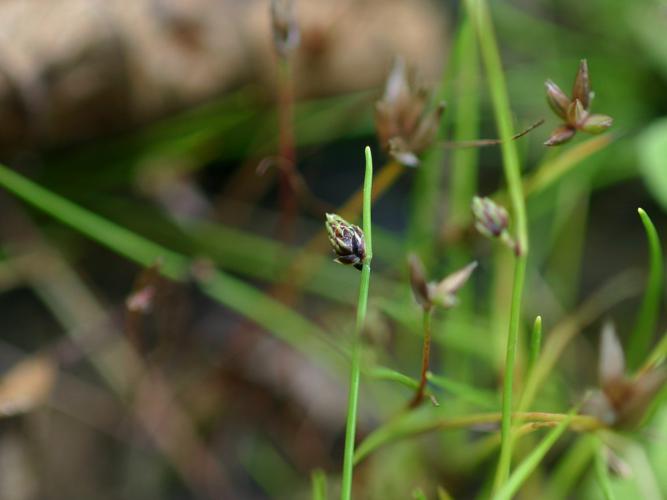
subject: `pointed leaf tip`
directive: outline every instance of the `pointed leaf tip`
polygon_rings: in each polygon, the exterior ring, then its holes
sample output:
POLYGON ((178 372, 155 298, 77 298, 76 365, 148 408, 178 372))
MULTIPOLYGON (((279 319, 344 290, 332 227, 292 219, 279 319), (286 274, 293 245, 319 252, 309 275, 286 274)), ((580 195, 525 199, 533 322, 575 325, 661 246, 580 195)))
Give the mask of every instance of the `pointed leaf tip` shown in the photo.
POLYGON ((614 324, 608 320, 603 327, 600 346, 599 369, 599 376, 601 387, 604 388, 616 383, 624 377, 625 371, 625 357, 623 349, 617 336, 614 324))

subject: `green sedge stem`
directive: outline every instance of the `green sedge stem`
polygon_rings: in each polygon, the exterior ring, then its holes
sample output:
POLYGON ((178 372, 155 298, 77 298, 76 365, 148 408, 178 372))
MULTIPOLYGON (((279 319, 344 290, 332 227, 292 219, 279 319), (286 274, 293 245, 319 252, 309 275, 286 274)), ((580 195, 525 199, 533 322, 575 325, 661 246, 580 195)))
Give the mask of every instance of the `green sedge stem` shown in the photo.
POLYGON ((520 163, 515 143, 512 141, 513 131, 508 95, 500 57, 493 26, 485 0, 468 0, 467 5, 471 16, 475 21, 481 54, 487 74, 489 86, 496 122, 500 137, 504 172, 511 202, 518 247, 515 268, 506 352, 502 408, 501 443, 500 456, 494 482, 494 491, 498 491, 507 480, 510 471, 512 443, 511 422, 513 380, 516 349, 520 323, 521 302, 526 270, 528 246, 527 218, 522 184, 520 163))
MULTIPOLYGON (((458 82, 456 90, 457 105, 456 110, 454 141, 460 142, 477 137, 479 126, 479 78, 478 53, 474 27, 468 14, 464 13, 457 43, 456 63, 458 67, 458 82)), ((455 227, 464 227, 471 223, 470 199, 475 195, 477 187, 477 170, 478 148, 455 149, 452 155, 452 171, 450 195, 451 201, 451 221, 455 227)))
POLYGON ((431 331, 431 327, 432 307, 428 306, 423 308, 423 330, 424 336, 422 354, 422 365, 419 385, 414 397, 410 403, 409 407, 412 408, 417 407, 423 399, 427 380, 427 374, 429 369, 430 359, 431 331))
POLYGON ((363 263, 358 302, 355 337, 353 344, 349 390, 342 479, 341 494, 341 500, 351 500, 351 495, 354 460, 354 450, 360 374, 361 342, 361 335, 365 321, 370 277, 372 252, 371 217, 372 169, 372 159, 370 147, 366 146, 365 151, 366 164, 363 199, 363 227, 366 255, 363 263))

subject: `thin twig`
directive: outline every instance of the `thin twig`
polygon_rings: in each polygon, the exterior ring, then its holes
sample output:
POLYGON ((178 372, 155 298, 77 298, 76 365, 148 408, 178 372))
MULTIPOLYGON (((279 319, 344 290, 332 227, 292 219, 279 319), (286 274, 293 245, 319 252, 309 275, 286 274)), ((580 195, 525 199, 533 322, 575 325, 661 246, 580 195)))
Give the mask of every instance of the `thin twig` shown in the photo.
MULTIPOLYGON (((469 148, 484 147, 503 144, 505 141, 501 139, 478 139, 480 140, 462 141, 446 141, 440 144, 441 146, 447 149, 454 149, 469 148)), ((510 140, 513 141, 518 139, 526 135, 533 130, 542 125, 545 121, 544 119, 540 119, 524 130, 512 136, 510 140)))
POLYGON ((420 404, 424 397, 425 389, 427 381, 427 375, 430 363, 431 328, 432 307, 424 307, 423 314, 423 327, 424 333, 420 381, 414 397, 410 403, 408 408, 415 408, 420 404))

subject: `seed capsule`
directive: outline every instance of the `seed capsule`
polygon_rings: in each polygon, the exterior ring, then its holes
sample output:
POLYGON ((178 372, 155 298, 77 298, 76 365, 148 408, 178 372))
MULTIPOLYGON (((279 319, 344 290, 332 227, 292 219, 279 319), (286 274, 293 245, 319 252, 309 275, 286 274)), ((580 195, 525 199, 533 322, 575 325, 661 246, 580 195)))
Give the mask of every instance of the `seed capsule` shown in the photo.
POLYGON ((281 57, 285 58, 299 46, 300 38, 300 33, 294 10, 293 0, 271 0, 271 21, 275 48, 281 57))
POLYGON ((346 265, 352 265, 361 271, 366 255, 364 236, 363 231, 357 226, 348 222, 338 215, 327 213, 325 225, 327 230, 328 238, 333 250, 337 257, 333 261, 346 265))
POLYGON ((497 238, 508 228, 509 220, 508 214, 504 207, 498 205, 490 199, 486 197, 480 197, 474 196, 472 203, 472 209, 475 220, 475 226, 480 233, 489 238, 497 238))
POLYGON ((566 119, 567 110, 570 104, 570 100, 564 92, 560 88, 560 87, 551 80, 547 80, 545 83, 547 95, 547 101, 554 112, 562 119, 566 119))
POLYGON ((562 125, 555 129, 552 133, 550 137, 544 143, 544 145, 549 146, 555 146, 563 144, 571 139, 575 135, 576 131, 575 129, 567 125, 562 125))
POLYGON ((599 134, 607 130, 611 126, 613 122, 612 118, 606 115, 598 114, 592 114, 587 117, 582 124, 581 129, 585 132, 593 134, 599 134))
POLYGON ((588 109, 590 105, 591 95, 590 83, 588 67, 586 59, 582 59, 577 73, 573 87, 572 96, 573 100, 579 100, 581 103, 584 109, 588 109))
POLYGON ((590 88, 590 82, 587 62, 584 58, 580 63, 573 87, 571 99, 552 81, 548 79, 545 83, 548 103, 555 113, 565 122, 555 130, 544 144, 548 146, 555 146, 563 144, 571 139, 577 131, 581 131, 592 134, 599 134, 605 131, 611 126, 613 121, 611 117, 604 115, 591 114, 590 110, 593 93, 590 88))

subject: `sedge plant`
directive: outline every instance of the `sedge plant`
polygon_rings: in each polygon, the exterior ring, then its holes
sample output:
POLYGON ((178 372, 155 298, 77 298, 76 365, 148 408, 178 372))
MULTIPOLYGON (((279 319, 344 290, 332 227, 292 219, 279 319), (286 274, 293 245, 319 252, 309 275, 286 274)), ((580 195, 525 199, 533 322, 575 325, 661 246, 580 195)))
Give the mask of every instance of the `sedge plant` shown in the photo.
POLYGON ((366 162, 363 195, 363 229, 351 224, 341 217, 333 214, 327 214, 326 226, 330 241, 338 263, 352 265, 361 271, 355 333, 352 348, 347 413, 341 492, 341 500, 347 500, 351 499, 354 462, 353 464, 358 406, 361 364, 361 335, 363 331, 366 319, 372 256, 372 245, 371 200, 373 173, 372 157, 370 147, 366 146, 365 151, 365 158, 366 162))

